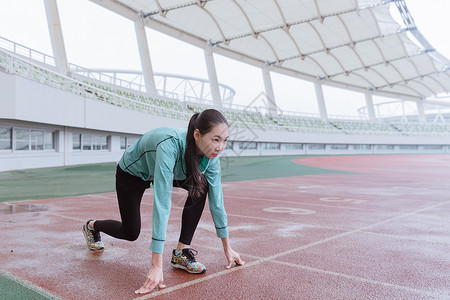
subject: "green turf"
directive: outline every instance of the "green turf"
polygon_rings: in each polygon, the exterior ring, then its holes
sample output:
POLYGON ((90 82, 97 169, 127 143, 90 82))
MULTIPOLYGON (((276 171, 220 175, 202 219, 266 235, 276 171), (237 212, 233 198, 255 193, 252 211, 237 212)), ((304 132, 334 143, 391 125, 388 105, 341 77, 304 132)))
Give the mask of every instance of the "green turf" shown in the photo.
POLYGON ((292 160, 301 157, 299 156, 267 156, 259 157, 223 157, 221 161, 222 173, 222 181, 239 181, 256 179, 275 178, 286 177, 321 174, 326 173, 346 173, 339 171, 319 168, 302 165, 293 162, 292 160))
MULTIPOLYGON (((4 172, 0 173, 0 202, 15 201, 33 199, 42 199, 111 192, 115 192, 115 163, 98 164, 62 167, 35 169, 4 172)), ((291 161, 299 156, 267 156, 265 157, 221 157, 222 182, 282 177, 320 174, 325 173, 344 173, 336 171, 300 165, 291 161)))
POLYGON ((0 173, 0 202, 21 200, 34 199, 44 199, 69 196, 110 192, 115 190, 115 163, 104 163, 100 164, 36 169, 5 172, 0 173))
POLYGON ((16 300, 31 299, 35 300, 46 299, 56 299, 58 298, 47 295, 45 296, 38 291, 33 290, 33 289, 18 282, 7 277, 0 272, 0 299, 16 300))

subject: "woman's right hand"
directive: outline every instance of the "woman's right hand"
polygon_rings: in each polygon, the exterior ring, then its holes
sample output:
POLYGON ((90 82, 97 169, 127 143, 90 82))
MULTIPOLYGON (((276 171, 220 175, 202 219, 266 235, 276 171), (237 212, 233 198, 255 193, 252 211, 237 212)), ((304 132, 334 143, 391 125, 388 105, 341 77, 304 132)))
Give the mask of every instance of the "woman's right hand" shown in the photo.
POLYGON ((149 271, 143 284, 139 289, 134 292, 137 294, 143 294, 151 292, 157 285, 161 289, 166 287, 164 283, 163 275, 162 260, 162 254, 156 253, 152 253, 152 266, 149 271))

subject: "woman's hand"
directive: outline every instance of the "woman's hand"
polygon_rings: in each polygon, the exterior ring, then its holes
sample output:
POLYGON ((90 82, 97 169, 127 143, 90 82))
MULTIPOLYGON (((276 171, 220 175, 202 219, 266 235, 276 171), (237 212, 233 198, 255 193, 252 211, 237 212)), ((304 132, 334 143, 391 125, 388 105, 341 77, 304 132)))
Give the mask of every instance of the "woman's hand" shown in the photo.
POLYGON ((158 253, 152 253, 152 266, 149 271, 143 284, 139 289, 134 292, 137 294, 142 294, 151 292, 157 285, 160 289, 167 287, 164 284, 162 264, 162 254, 158 253))
POLYGON ((240 255, 231 248, 228 237, 224 238, 222 238, 222 242, 226 258, 227 258, 228 263, 226 268, 229 269, 232 267, 233 262, 237 264, 238 265, 244 265, 245 263, 242 259, 241 261, 240 255))
POLYGON ((233 262, 237 264, 238 265, 244 265, 245 263, 246 262, 242 261, 238 253, 233 250, 231 248, 227 251, 225 251, 225 254, 227 258, 228 262, 228 264, 226 268, 229 269, 232 267, 233 262))

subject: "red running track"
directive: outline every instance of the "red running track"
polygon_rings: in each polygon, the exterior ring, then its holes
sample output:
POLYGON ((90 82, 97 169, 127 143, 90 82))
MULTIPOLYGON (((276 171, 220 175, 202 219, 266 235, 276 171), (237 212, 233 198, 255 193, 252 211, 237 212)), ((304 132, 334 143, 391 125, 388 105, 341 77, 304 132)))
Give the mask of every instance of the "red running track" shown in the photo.
POLYGON ((450 155, 389 155, 383 156, 360 156, 308 157, 296 159, 296 163, 317 167, 352 172, 347 174, 327 174, 223 183, 232 246, 248 264, 225 270, 226 262, 219 239, 215 236, 213 224, 208 209, 204 213, 192 245, 199 251, 199 260, 207 266, 207 273, 200 275, 189 274, 169 267, 170 253, 178 238, 184 191, 175 189, 172 210, 167 233, 164 273, 167 289, 136 297, 133 292, 140 286, 150 266, 150 255, 152 196, 151 190, 145 193, 142 208, 143 230, 137 242, 119 241, 104 235, 106 250, 98 253, 87 250, 81 231, 81 224, 88 218, 118 218, 118 210, 114 193, 21 202, 13 204, 0 204, 0 270, 62 299, 87 299, 97 297, 109 299, 321 299, 450 299, 450 187, 448 183, 450 172, 450 155))

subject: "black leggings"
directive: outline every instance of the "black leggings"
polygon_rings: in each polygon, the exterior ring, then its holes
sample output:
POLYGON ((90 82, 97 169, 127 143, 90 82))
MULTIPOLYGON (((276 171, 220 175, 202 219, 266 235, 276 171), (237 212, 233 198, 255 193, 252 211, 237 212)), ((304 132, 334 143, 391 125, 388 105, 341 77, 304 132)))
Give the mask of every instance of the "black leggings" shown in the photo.
MULTIPOLYGON (((132 241, 136 240, 140 234, 141 226, 140 204, 145 190, 150 187, 150 181, 144 181, 140 178, 123 171, 118 164, 116 172, 116 190, 121 218, 121 222, 114 220, 97 220, 94 224, 94 229, 107 234, 116 238, 132 241)), ((190 245, 204 208, 206 199, 206 194, 200 198, 193 198, 188 195, 182 214, 182 224, 179 242, 186 245, 190 245)), ((173 186, 187 189, 185 180, 173 180, 173 186)))

